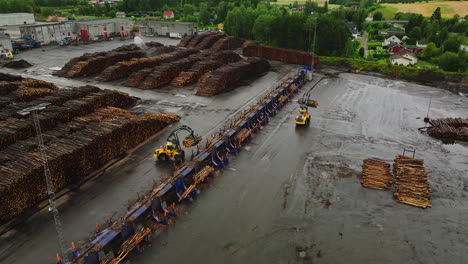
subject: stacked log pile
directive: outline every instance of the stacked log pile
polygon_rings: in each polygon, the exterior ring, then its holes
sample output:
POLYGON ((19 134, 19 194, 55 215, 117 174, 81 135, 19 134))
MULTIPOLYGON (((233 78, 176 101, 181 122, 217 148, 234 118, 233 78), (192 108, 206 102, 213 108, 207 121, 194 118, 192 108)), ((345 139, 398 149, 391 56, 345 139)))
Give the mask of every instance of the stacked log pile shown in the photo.
POLYGON ((0 96, 0 109, 14 103, 30 101, 37 98, 52 94, 57 92, 58 87, 51 83, 39 80, 31 79, 21 79, 21 81, 17 81, 13 82, 7 81, 14 84, 8 84, 4 82, 3 85, 5 87, 3 90, 4 94, 0 96))
POLYGON ((238 86, 240 81, 252 78, 258 76, 258 74, 268 71, 271 65, 265 60, 261 58, 250 58, 248 59, 228 64, 205 74, 199 81, 197 85, 203 89, 198 90, 196 94, 202 96, 212 96, 222 92, 228 91, 238 86))
POLYGON ((220 39, 226 36, 227 35, 221 34, 213 34, 209 36, 204 38, 203 40, 194 47, 195 49, 200 50, 211 48, 213 44, 219 40, 220 39))
MULTIPOLYGON (((53 130, 44 133, 45 150, 51 171, 52 181, 54 191, 58 191, 71 183, 79 183, 91 172, 127 150, 137 145, 166 126, 180 119, 177 115, 165 114, 150 114, 136 115, 132 112, 112 107, 107 107, 99 110, 91 114, 76 118, 66 124, 60 124, 53 130)), ((31 137, 27 140, 19 141, 0 151, 0 220, 8 220, 24 211, 47 197, 46 187, 40 155, 35 138, 31 137)))
POLYGON ((288 63, 304 65, 312 65, 312 58, 314 61, 314 65, 319 64, 319 57, 315 54, 311 52, 307 52, 288 49, 279 48, 268 46, 260 46, 252 42, 246 42, 243 47, 243 55, 248 56, 262 57, 273 60, 276 60, 288 63))
POLYGON ((187 36, 181 40, 177 46, 182 47, 187 47, 188 43, 196 36, 194 35, 189 35, 191 36, 187 36))
POLYGON ((108 67, 107 69, 103 71, 100 77, 101 81, 108 81, 115 80, 127 77, 131 74, 145 68, 152 68, 163 63, 172 61, 189 56, 189 55, 197 53, 199 51, 192 49, 188 49, 184 50, 177 50, 173 52, 152 57, 146 58, 135 59, 118 63, 116 65, 108 67))
POLYGON ((392 182, 392 177, 390 169, 390 164, 386 163, 386 162, 374 159, 365 159, 362 166, 363 170, 362 172, 361 185, 365 187, 382 190, 390 190, 392 182))
POLYGON ((205 33, 203 34, 198 34, 196 35, 192 38, 190 40, 186 46, 186 47, 193 48, 197 46, 197 45, 203 41, 203 39, 212 35, 214 34, 209 33, 205 33))
POLYGON ((468 141, 468 118, 442 118, 440 119, 430 120, 430 124, 433 125, 427 129, 428 134, 433 137, 449 139, 462 140, 468 141))
POLYGON ((148 74, 144 81, 139 84, 138 87, 144 89, 152 89, 160 87, 171 82, 174 78, 178 76, 180 72, 188 70, 193 64, 199 60, 195 58, 187 58, 179 60, 172 62, 163 64, 154 68, 152 72, 148 74))
POLYGON ((0 81, 10 81, 8 82, 17 81, 21 81, 23 78, 21 76, 15 75, 5 73, 1 73, 0 71, 0 81))
POLYGON ((99 73, 109 66, 113 65, 118 62, 125 61, 135 58, 140 58, 146 55, 144 51, 138 50, 134 50, 130 51, 109 52, 101 56, 92 57, 87 60, 79 61, 70 67, 67 64, 68 71, 62 70, 56 75, 70 78, 84 76, 88 76, 99 73))
POLYGON ((171 85, 178 87, 180 87, 188 85, 194 83, 205 73, 209 71, 211 71, 218 68, 223 65, 220 62, 212 60, 203 60, 205 61, 200 61, 195 63, 189 70, 181 72, 171 83, 171 85))
POLYGON ((423 166, 424 160, 398 155, 395 160, 394 167, 394 172, 396 176, 395 186, 397 190, 393 193, 397 198, 399 202, 424 208, 431 207, 430 198, 431 200, 431 191, 428 182, 428 174, 423 166))
POLYGON ((217 52, 211 53, 205 57, 210 60, 214 60, 220 62, 224 64, 228 64, 229 63, 238 61, 242 59, 237 53, 230 51, 221 51, 217 52))
POLYGON ((145 43, 146 46, 148 47, 159 48, 157 47, 162 47, 165 46, 161 43, 153 41, 145 43))
MULTIPOLYGON (((82 98, 67 101, 61 105, 51 105, 37 115, 41 123, 41 127, 44 132, 55 127, 60 123, 66 123, 76 117, 83 116, 92 112, 99 108, 103 107, 112 106, 122 108, 128 107, 137 101, 136 97, 131 97, 124 93, 114 91, 97 89, 100 91, 89 94, 82 98)), ((12 144, 17 141, 26 139, 35 135, 35 130, 33 121, 29 118, 19 117, 16 115, 18 118, 11 117, 3 121, 0 121, 0 149, 12 144)), ((39 104, 41 100, 36 100, 35 105, 39 104)), ((56 95, 60 96, 60 92, 56 95)), ((33 104, 28 104, 32 106, 33 104)))
POLYGON ((212 51, 231 50, 236 49, 242 47, 244 40, 238 37, 233 36, 230 36, 220 39, 215 43, 213 45, 211 48, 212 51))

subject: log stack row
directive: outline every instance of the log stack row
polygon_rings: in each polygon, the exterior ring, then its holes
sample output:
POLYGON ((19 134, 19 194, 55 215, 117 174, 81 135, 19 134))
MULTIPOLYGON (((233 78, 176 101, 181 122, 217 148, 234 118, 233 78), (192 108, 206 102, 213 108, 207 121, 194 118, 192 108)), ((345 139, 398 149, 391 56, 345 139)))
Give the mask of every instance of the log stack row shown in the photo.
POLYGON ((261 73, 267 72, 270 68, 270 64, 265 60, 261 58, 251 58, 228 64, 208 73, 201 77, 197 85, 203 89, 198 90, 196 94, 202 96, 212 96, 232 89, 238 86, 240 82, 257 76, 261 73))
MULTIPOLYGON (((107 90, 99 90, 99 91, 92 93, 84 97, 67 101, 60 105, 51 105, 39 113, 38 112, 38 117, 41 123, 42 132, 52 129, 61 123, 66 123, 77 117, 89 114, 99 108, 110 106, 125 108, 133 104, 138 100, 134 97, 131 97, 124 93, 107 90)), ((3 121, 0 121, 0 149, 10 145, 17 141, 29 138, 35 135, 35 129, 34 124, 31 118, 17 118, 11 117, 3 121)), ((37 105, 41 101, 37 100, 37 105)))
POLYGON ((178 76, 180 72, 188 70, 195 62, 199 61, 199 59, 193 58, 186 58, 172 62, 163 64, 159 66, 156 66, 138 86, 139 88, 146 89, 154 89, 170 83, 174 78, 178 76))
POLYGON ((202 42, 205 38, 213 35, 213 33, 203 33, 205 34, 200 34, 194 35, 194 37, 190 39, 190 40, 185 47, 191 48, 195 48, 198 44, 202 42))
POLYGON ((307 52, 288 49, 278 48, 270 46, 260 46, 252 42, 245 42, 243 48, 243 55, 248 56, 262 57, 273 60, 276 60, 288 63, 303 65, 311 65, 313 59, 316 66, 319 62, 319 57, 315 54, 311 52, 307 52))
MULTIPOLYGON (((90 173, 127 150, 137 145, 158 131, 180 118, 176 115, 168 114, 150 114, 136 115, 132 112, 111 107, 101 109, 91 114, 73 119, 70 123, 59 125, 53 130, 44 133, 45 150, 51 173, 54 192, 58 191, 71 183, 79 183, 90 173)), ((0 151, 0 220, 8 220, 26 210, 47 197, 46 185, 44 177, 41 159, 35 139, 32 137, 26 140, 20 141, 0 151)))
POLYGON ((203 40, 194 47, 195 49, 200 50, 211 48, 213 44, 219 40, 220 39, 226 36, 227 35, 221 34, 213 34, 209 36, 204 38, 203 40))
POLYGON ((173 86, 180 87, 188 85, 194 83, 205 73, 213 70, 218 68, 224 64, 214 60, 204 60, 202 61, 196 62, 189 70, 181 72, 176 78, 172 80, 171 85, 173 86))
POLYGON ((428 134, 434 137, 446 139, 461 140, 468 141, 468 118, 442 118, 440 119, 430 120, 430 124, 433 125, 427 129, 428 134))
POLYGON ((390 164, 386 162, 374 159, 368 159, 363 160, 362 171, 361 185, 365 187, 382 190, 390 190, 393 178, 392 177, 390 168, 390 164))
POLYGON ((145 56, 145 52, 141 50, 136 50, 132 51, 108 52, 101 56, 90 57, 88 60, 79 61, 70 67, 69 67, 67 71, 62 70, 55 75, 71 78, 75 77, 88 76, 96 74, 102 72, 106 68, 118 62, 125 61, 135 58, 140 58, 145 56))
POLYGON ((238 37, 234 36, 229 36, 227 37, 219 39, 216 43, 215 42, 211 48, 212 51, 231 50, 239 48, 244 44, 244 40, 238 37))
POLYGON ((56 93, 58 89, 58 87, 51 83, 40 80, 22 78, 21 81, 3 81, 2 84, 3 90, 3 94, 0 98, 0 109, 16 103, 23 102, 27 102, 37 98, 56 93))
POLYGON ((146 58, 135 59, 128 61, 124 61, 111 66, 104 70, 100 77, 101 81, 108 81, 115 80, 127 77, 133 73, 146 68, 152 68, 163 63, 173 61, 179 59, 184 58, 190 55, 199 52, 194 49, 187 49, 185 50, 176 50, 176 51, 152 57, 146 58))
POLYGON ((396 177, 395 182, 396 191, 394 193, 399 202, 423 208, 431 207, 430 198, 431 200, 431 191, 428 182, 428 174, 423 166, 424 160, 398 155, 395 160, 394 165, 394 173, 396 177))
POLYGON ((190 35, 185 37, 179 42, 180 43, 176 46, 183 47, 187 47, 187 46, 189 43, 196 35, 190 35))

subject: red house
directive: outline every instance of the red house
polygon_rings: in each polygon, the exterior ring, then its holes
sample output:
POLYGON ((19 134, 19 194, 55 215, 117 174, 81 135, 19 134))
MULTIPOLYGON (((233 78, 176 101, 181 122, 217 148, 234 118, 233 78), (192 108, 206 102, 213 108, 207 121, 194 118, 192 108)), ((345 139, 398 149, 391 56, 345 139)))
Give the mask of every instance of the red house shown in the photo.
POLYGON ((165 19, 166 18, 167 19, 174 18, 174 14, 173 11, 164 11, 163 15, 165 19))
POLYGON ((403 51, 404 50, 408 51, 410 53, 423 53, 424 49, 424 48, 413 46, 405 46, 395 43, 391 43, 388 47, 388 52, 396 54, 403 51))

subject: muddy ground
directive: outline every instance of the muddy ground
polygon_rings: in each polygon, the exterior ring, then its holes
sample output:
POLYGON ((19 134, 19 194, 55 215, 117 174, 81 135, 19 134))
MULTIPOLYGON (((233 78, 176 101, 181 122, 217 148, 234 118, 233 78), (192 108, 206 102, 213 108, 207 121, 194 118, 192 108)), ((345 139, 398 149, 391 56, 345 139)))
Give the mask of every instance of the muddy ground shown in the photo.
MULTIPOLYGON (((424 124, 420 118, 426 116, 429 100, 432 96, 430 117, 468 117, 468 99, 446 91, 402 81, 388 80, 376 77, 344 73, 319 85, 311 93, 319 102, 319 108, 311 110, 312 120, 310 128, 296 129, 293 119, 298 108, 296 104, 291 103, 281 110, 230 163, 192 205, 184 207, 184 212, 175 225, 154 240, 153 246, 140 255, 131 259, 132 263, 300 263, 466 263, 468 238, 468 144, 446 145, 417 131, 424 124), (361 188, 359 181, 362 159, 372 157, 390 161, 406 147, 415 148, 417 157, 425 159, 433 193, 432 208, 422 209, 397 203, 390 192, 361 188)), ((159 174, 169 174, 170 167, 153 162, 152 151, 166 140, 167 131, 109 169, 105 173, 60 200, 60 206, 67 240, 82 244, 93 230, 96 221, 102 222, 108 214, 119 217, 125 209, 127 200, 136 198, 136 191, 146 190, 153 179, 159 180, 159 174)), ((98 84, 99 87, 124 91, 144 99, 135 109, 175 112, 183 117, 181 124, 188 124, 202 135, 210 133, 246 104, 299 66, 272 63, 275 69, 254 82, 230 92, 209 98, 194 96, 194 88, 161 89, 145 91, 121 86, 117 83, 98 84)), ((0 263, 53 263, 58 248, 51 215, 41 212, 20 227, 2 236, 0 242, 0 263)), ((55 82, 62 86, 96 83, 92 78, 71 80, 50 76, 52 70, 87 50, 108 50, 124 43, 116 41, 62 49, 35 50, 21 54, 34 66, 26 70, 25 75, 55 82)), ((2 72, 23 72, 0 68, 2 72)))

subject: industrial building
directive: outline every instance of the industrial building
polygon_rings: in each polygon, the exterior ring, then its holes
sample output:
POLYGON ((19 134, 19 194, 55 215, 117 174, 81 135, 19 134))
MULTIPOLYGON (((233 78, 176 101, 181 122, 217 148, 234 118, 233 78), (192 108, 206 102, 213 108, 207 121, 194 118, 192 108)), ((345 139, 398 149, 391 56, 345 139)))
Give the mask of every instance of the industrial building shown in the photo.
POLYGON ((104 39, 107 39, 111 37, 123 36, 124 37, 129 35, 133 26, 132 21, 124 19, 103 19, 101 20, 82 21, 74 22, 61 22, 33 25, 28 25, 20 26, 20 31, 22 36, 28 36, 44 45, 56 42, 60 42, 66 38, 70 38, 74 39, 79 38, 85 41, 104 39))
POLYGON ((85 40, 93 40, 106 39, 110 37, 125 37, 129 35, 134 23, 130 20, 124 19, 103 19, 101 20, 81 21, 75 23, 77 27, 76 31, 80 33, 81 39, 85 40))
POLYGON ((190 22, 175 22, 169 21, 171 22, 159 21, 137 21, 137 24, 142 35, 167 36, 176 37, 181 38, 196 33, 198 30, 198 23, 190 22))
POLYGON ((76 30, 74 29, 75 25, 73 23, 69 23, 55 22, 57 23, 52 23, 33 25, 28 25, 20 26, 20 32, 22 36, 27 36, 42 44, 49 44, 55 42, 59 42, 66 38, 77 38, 76 30))
POLYGON ((0 17, 0 26, 20 25, 29 24, 33 24, 35 23, 35 19, 33 14, 29 13, 10 13, 8 14, 1 14, 0 17))
POLYGON ((4 29, 0 29, 0 56, 4 56, 4 54, 8 54, 8 53, 12 52, 12 45, 10 36, 7 34, 5 34, 5 30, 4 29))

